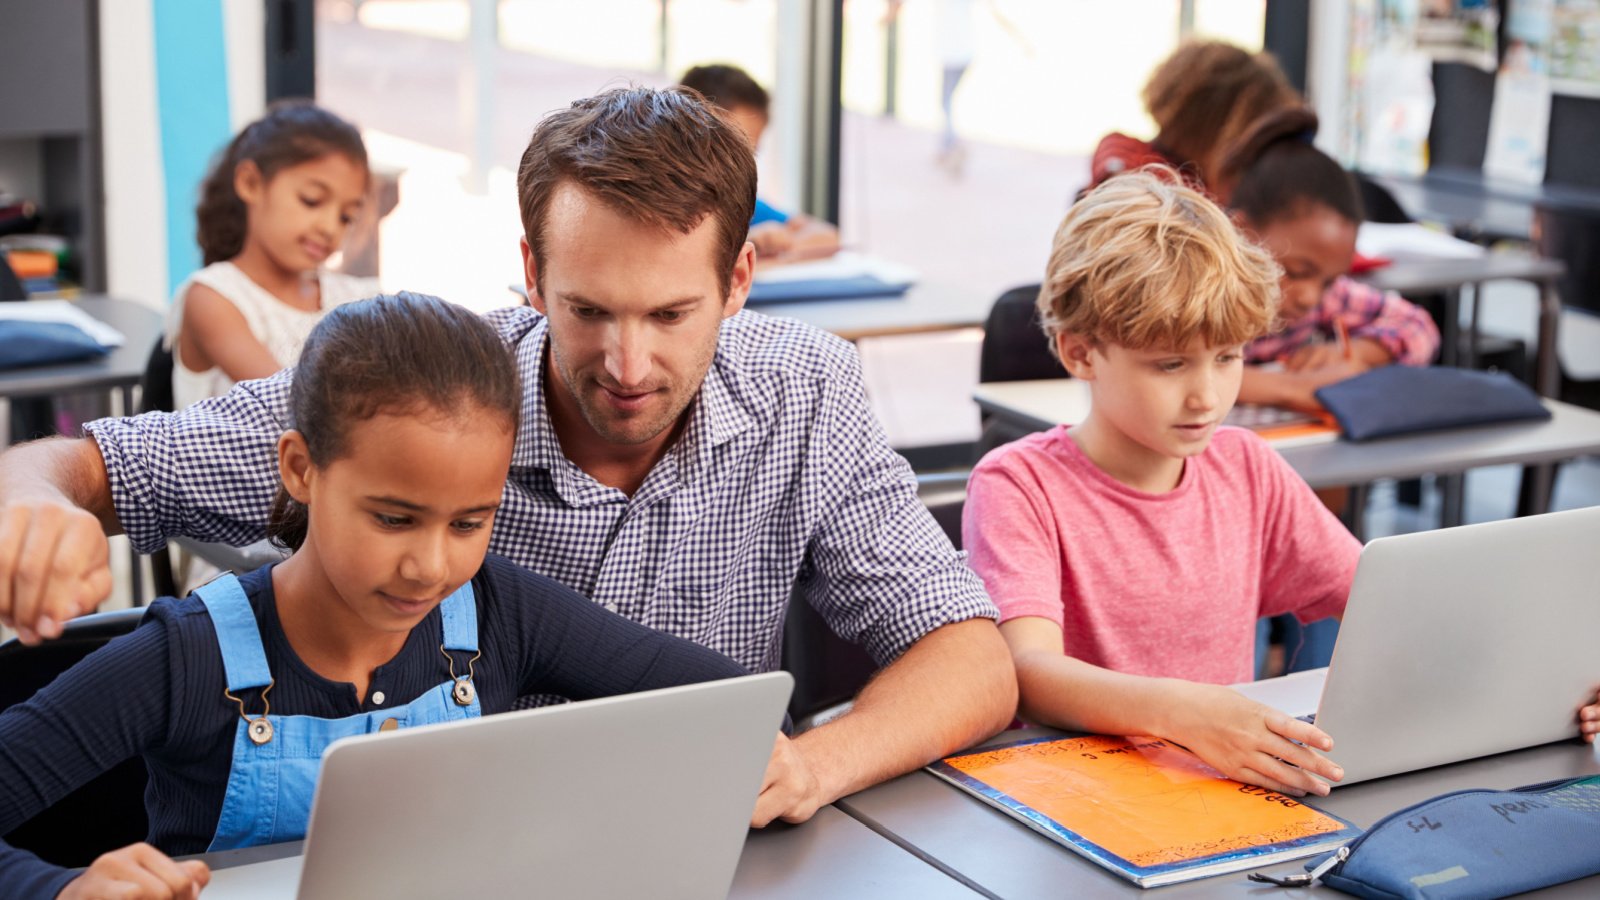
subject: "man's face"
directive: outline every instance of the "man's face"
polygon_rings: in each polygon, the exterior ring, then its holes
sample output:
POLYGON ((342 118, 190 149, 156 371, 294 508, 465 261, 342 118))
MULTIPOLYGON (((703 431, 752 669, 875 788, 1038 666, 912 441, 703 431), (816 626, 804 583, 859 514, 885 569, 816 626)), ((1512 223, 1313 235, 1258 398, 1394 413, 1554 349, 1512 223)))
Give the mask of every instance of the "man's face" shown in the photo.
POLYGON ((629 218, 569 183, 558 188, 550 204, 544 226, 545 257, 542 279, 525 239, 522 248, 531 303, 548 317, 551 352, 551 390, 564 392, 552 405, 570 400, 593 435, 610 444, 634 446, 665 437, 695 398, 714 357, 721 320, 741 310, 749 288, 754 253, 747 243, 736 264, 726 299, 720 290, 717 224, 709 215, 689 234, 662 231, 629 218))

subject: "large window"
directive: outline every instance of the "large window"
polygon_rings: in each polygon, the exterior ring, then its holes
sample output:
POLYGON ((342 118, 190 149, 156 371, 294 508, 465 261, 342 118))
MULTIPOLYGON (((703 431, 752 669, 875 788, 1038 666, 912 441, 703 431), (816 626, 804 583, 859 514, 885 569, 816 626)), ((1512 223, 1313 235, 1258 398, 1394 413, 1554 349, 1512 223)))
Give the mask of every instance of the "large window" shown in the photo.
POLYGON ((789 206, 799 194, 799 77, 779 78, 780 71, 799 71, 794 59, 804 48, 780 44, 776 35, 806 13, 800 0, 318 0, 317 4, 317 100, 361 126, 375 166, 399 177, 399 205, 381 224, 381 276, 386 288, 428 291, 482 310, 516 301, 507 286, 522 281, 517 243, 521 230, 516 204, 515 169, 533 127, 544 114, 612 86, 671 84, 691 64, 723 61, 742 66, 773 93, 775 112, 759 155, 763 196, 789 206))
POLYGON ((1073 195, 1088 179, 1088 158, 1101 135, 1116 130, 1147 138, 1153 131, 1137 96, 1150 70, 1187 35, 1223 38, 1252 49, 1261 47, 1265 3, 1233 0, 1121 0, 1115 3, 972 0, 845 0, 843 19, 841 222, 844 240, 917 267, 925 278, 993 296, 1012 286, 1040 281, 1051 237, 1073 195))

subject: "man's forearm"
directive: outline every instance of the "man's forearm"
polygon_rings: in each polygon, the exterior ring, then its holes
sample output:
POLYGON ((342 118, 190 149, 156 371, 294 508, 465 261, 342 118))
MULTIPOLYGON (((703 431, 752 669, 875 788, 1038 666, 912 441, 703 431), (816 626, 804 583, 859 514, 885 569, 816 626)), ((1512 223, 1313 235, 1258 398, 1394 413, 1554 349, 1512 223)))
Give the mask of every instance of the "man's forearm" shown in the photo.
POLYGON ((104 461, 93 439, 48 438, 12 447, 0 455, 0 503, 35 501, 63 501, 94 514, 108 535, 120 533, 121 528, 112 500, 104 461))
POLYGON ((796 744, 817 778, 827 802, 914 769, 944 755, 977 742, 1006 727, 1015 715, 1017 696, 1016 677, 1007 647, 991 619, 975 619, 946 625, 926 635, 869 683, 846 715, 797 737, 796 744))

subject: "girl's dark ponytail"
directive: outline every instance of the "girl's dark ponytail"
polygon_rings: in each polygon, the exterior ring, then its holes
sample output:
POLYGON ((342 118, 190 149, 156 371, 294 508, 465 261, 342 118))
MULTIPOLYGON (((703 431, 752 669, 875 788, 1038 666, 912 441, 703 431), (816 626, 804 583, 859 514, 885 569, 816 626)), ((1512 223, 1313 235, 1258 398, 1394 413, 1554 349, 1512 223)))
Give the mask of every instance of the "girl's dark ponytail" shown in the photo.
POLYGON ((363 168, 367 168, 367 155, 357 128, 330 112, 303 100, 284 100, 270 106, 264 116, 241 131, 224 149, 201 184, 200 197, 196 210, 197 236, 204 266, 230 259, 242 252, 248 228, 247 209, 233 186, 238 166, 247 161, 254 163, 266 180, 282 169, 334 153, 341 153, 363 168))
POLYGON ((1237 176, 1229 204, 1257 228, 1298 213, 1308 204, 1326 207, 1352 223, 1360 223, 1364 217, 1358 189, 1353 177, 1337 162, 1310 143, 1318 128, 1317 115, 1307 107, 1280 110, 1262 117, 1235 142, 1224 157, 1223 171, 1237 176))

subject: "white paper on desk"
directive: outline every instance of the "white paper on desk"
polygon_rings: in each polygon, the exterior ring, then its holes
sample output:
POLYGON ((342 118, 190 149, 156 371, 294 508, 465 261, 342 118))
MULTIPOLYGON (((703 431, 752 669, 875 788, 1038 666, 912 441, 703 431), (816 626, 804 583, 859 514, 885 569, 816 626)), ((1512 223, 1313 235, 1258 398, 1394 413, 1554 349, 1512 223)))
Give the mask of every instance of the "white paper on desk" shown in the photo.
POLYGON ((910 267, 851 251, 841 251, 828 258, 780 265, 759 269, 754 280, 763 283, 844 279, 871 276, 887 284, 910 285, 917 281, 917 272, 910 267))
POLYGON ((1360 225, 1357 237, 1357 250, 1362 256, 1386 258, 1398 262, 1480 257, 1487 251, 1481 246, 1415 223, 1392 224, 1365 222, 1360 225))
POLYGON ((36 322, 69 324, 79 328, 103 346, 109 348, 122 346, 126 339, 120 331, 88 314, 70 302, 63 300, 37 300, 33 301, 0 303, 0 319, 36 322))

